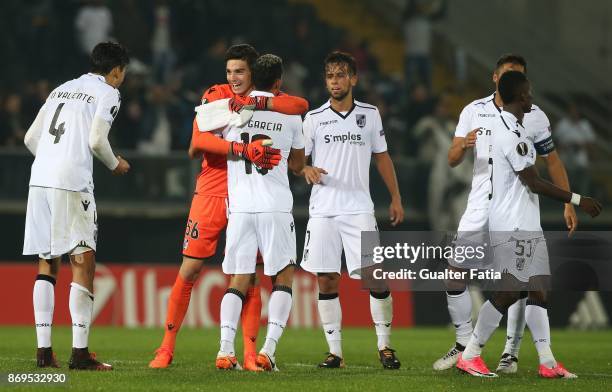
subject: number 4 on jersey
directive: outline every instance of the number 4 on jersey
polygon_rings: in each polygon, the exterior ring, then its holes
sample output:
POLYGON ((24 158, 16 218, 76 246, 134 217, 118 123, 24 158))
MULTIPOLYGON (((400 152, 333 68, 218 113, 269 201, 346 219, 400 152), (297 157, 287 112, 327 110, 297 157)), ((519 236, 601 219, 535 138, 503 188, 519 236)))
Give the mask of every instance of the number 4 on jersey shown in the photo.
POLYGON ((56 124, 60 113, 65 103, 60 103, 57 108, 53 117, 52 122, 49 129, 49 133, 54 136, 55 136, 54 143, 55 144, 57 144, 60 140, 61 136, 64 134, 65 130, 65 122, 62 122, 56 129, 56 124))

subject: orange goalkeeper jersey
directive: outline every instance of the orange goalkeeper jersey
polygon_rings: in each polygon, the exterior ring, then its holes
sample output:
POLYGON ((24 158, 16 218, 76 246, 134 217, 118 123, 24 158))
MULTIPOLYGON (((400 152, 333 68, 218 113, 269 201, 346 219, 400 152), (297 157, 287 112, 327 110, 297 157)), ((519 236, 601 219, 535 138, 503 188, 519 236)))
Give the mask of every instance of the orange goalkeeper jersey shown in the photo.
MULTIPOLYGON (((204 153, 202 161, 201 170, 198 176, 195 190, 196 194, 214 196, 227 197, 228 193, 227 188, 227 157, 223 155, 204 153)), ((215 101, 220 99, 233 98, 235 95, 228 84, 215 85, 206 90, 202 97, 203 103, 215 101)), ((193 134, 200 132, 194 119, 193 126, 193 134)), ((236 97, 246 99, 247 97, 238 96, 236 97)))

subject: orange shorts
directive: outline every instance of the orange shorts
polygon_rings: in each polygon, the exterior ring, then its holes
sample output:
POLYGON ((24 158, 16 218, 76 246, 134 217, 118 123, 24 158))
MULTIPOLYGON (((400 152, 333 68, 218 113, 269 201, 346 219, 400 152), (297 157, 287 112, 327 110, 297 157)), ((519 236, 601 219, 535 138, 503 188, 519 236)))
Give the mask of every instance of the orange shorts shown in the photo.
POLYGON ((214 196, 201 195, 195 194, 193 197, 185 232, 183 246, 183 255, 192 258, 201 259, 212 257, 216 252, 217 245, 220 235, 227 225, 227 198, 214 196))

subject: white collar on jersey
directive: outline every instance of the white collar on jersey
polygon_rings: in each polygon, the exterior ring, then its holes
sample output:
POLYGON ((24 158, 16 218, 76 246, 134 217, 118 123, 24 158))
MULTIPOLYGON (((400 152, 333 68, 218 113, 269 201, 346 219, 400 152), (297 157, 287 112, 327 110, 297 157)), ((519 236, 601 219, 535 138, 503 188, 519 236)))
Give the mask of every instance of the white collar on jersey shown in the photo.
POLYGON ((524 128, 515 115, 505 110, 502 110, 501 115, 503 121, 503 117, 506 117, 509 121, 510 119, 510 123, 515 125, 516 126, 514 127, 519 126, 522 128, 524 128))
POLYGON ((494 106, 500 114, 503 110, 503 107, 499 107, 495 101, 496 93, 497 92, 493 92, 491 96, 490 97, 492 102, 494 106))
POLYGON ((254 90, 248 95, 252 97, 255 96, 259 96, 274 97, 274 94, 270 92, 257 90, 254 90))
POLYGON ((90 73, 85 74, 87 75, 96 78, 101 81, 105 83, 106 83, 106 79, 102 75, 96 74, 90 72, 90 73))

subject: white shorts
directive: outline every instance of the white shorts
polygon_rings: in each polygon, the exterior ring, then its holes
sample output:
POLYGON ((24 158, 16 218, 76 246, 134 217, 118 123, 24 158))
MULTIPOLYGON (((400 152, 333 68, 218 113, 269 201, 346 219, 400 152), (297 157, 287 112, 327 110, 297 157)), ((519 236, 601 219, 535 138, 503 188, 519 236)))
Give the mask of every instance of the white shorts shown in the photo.
POLYGON ((83 253, 84 248, 96 250, 97 232, 97 217, 96 206, 93 194, 59 189, 30 186, 29 191, 26 218, 23 254, 28 255, 38 254, 40 258, 51 259, 68 253, 75 254, 83 253))
POLYGON ((264 273, 269 276, 274 276, 290 264, 296 264, 296 248, 295 225, 291 213, 271 212, 269 213, 230 213, 226 233, 226 243, 225 256, 222 266, 224 274, 248 274, 255 273, 257 251, 259 250, 263 258, 264 264, 264 273))
POLYGON ((342 215, 331 217, 311 217, 308 222, 305 240, 304 251, 301 264, 301 268, 314 274, 321 273, 341 273, 341 255, 344 250, 347 269, 351 278, 361 279, 361 267, 371 263, 371 255, 362 265, 362 252, 361 235, 362 231, 378 231, 376 220, 373 214, 357 214, 353 215, 342 215))
POLYGON ((550 275, 550 267, 545 237, 538 237, 540 238, 524 239, 520 240, 514 239, 493 247, 494 257, 494 267, 496 272, 509 273, 519 280, 520 282, 527 283, 531 277, 545 275, 550 275))
MULTIPOLYGON (((485 244, 490 244, 488 226, 488 209, 466 209, 460 221, 457 232, 457 236, 454 241, 454 245, 468 247, 482 246, 485 244)), ((460 261, 459 260, 449 259, 448 261, 451 266, 461 269, 483 269, 491 266, 490 258, 466 258, 460 261)))

